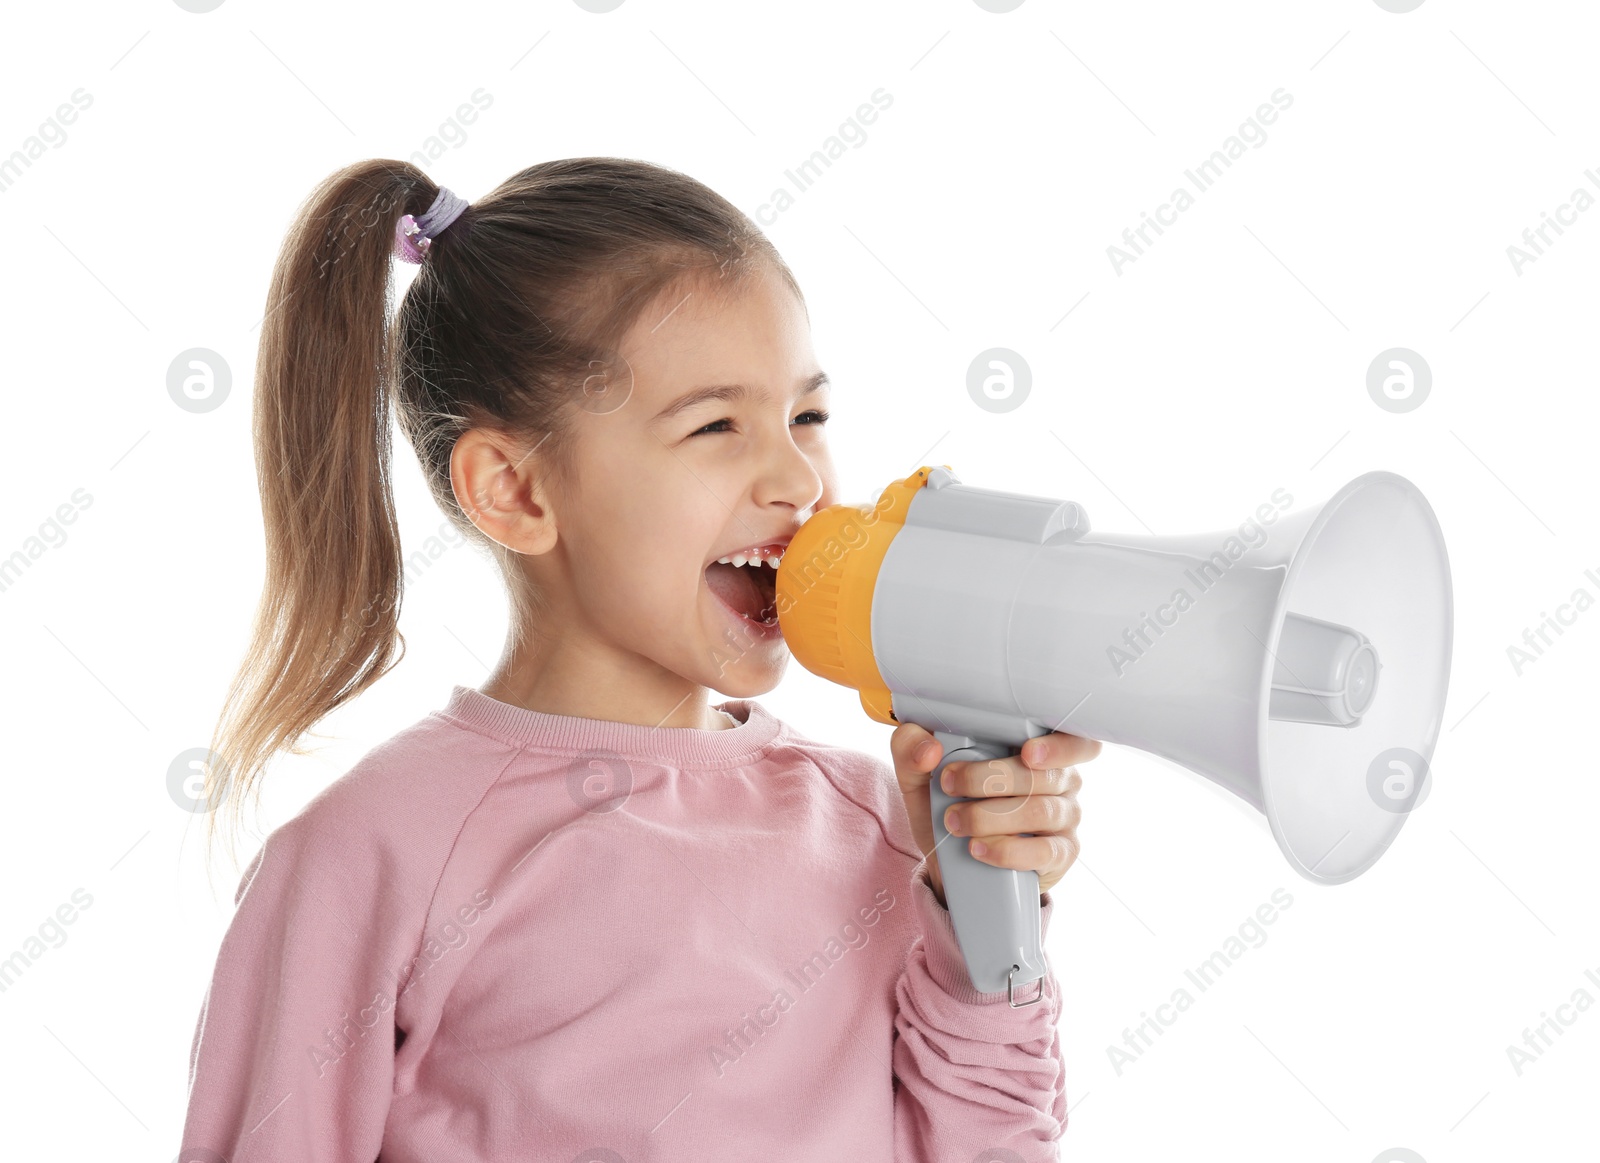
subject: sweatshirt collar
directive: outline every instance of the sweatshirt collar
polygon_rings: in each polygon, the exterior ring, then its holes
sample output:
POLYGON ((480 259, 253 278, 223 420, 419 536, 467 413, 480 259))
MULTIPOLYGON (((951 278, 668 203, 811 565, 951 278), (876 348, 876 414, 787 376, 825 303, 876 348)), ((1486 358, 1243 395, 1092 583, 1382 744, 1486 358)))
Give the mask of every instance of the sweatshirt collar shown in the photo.
POLYGON ((720 765, 754 757, 774 741, 783 724, 753 699, 731 699, 715 705, 742 720, 740 726, 714 730, 680 727, 658 727, 542 712, 503 702, 473 688, 455 684, 442 714, 469 727, 519 747, 562 752, 605 751, 622 758, 648 762, 720 765))

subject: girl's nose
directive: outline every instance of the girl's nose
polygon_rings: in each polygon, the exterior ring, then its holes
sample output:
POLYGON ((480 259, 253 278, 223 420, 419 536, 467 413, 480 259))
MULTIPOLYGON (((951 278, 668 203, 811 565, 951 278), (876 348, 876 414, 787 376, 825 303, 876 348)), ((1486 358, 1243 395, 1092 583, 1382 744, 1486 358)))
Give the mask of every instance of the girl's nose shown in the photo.
POLYGON ((822 496, 825 486, 824 477, 809 455, 790 440, 785 440, 782 447, 762 476, 755 491, 755 499, 758 504, 786 503, 791 505, 803 519, 810 514, 822 496))

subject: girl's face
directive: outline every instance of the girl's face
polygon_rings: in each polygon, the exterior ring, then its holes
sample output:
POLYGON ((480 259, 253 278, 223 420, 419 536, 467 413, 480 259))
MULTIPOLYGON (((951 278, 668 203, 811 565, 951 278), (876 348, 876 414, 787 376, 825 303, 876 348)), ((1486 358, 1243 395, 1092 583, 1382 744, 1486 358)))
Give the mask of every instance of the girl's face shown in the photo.
POLYGON ((568 607, 578 624, 569 629, 590 636, 624 667, 637 673, 641 657, 661 680, 674 675, 733 697, 748 697, 776 687, 788 658, 773 608, 774 567, 757 559, 741 566, 717 561, 757 548, 771 561, 814 510, 835 503, 836 478, 825 436, 829 388, 813 351, 805 309, 779 275, 765 271, 728 291, 712 276, 669 292, 642 316, 623 340, 619 367, 597 369, 585 393, 573 445, 574 479, 555 498, 556 563, 571 592, 555 608, 568 607))

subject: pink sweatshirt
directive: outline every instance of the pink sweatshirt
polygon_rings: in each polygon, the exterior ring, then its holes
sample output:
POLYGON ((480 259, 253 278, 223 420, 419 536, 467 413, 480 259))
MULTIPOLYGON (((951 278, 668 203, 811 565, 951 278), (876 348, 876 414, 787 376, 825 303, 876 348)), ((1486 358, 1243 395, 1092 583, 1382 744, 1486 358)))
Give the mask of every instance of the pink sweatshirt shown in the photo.
POLYGON ((534 712, 457 685, 446 705, 379 745, 269 837, 243 876, 193 1038, 182 1163, 635 1163, 719 1159, 790 1163, 1029 1163, 1053 1159, 1067 1119, 1056 979, 1047 974, 1044 1001, 1020 1009, 971 987, 947 911, 935 899, 890 766, 870 755, 809 740, 750 699, 722 703, 741 724, 724 730, 661 728, 534 712))

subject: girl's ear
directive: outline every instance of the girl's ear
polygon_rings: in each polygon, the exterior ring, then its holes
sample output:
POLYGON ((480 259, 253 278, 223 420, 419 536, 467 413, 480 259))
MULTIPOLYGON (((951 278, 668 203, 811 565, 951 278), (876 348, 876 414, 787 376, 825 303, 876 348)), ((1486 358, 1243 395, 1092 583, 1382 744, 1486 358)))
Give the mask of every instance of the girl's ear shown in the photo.
POLYGON ((463 512, 481 532, 502 546, 519 553, 531 555, 545 553, 556 543, 556 524, 550 494, 542 480, 548 464, 520 449, 503 434, 482 428, 473 428, 459 436, 450 458, 450 477, 454 495, 463 512))

